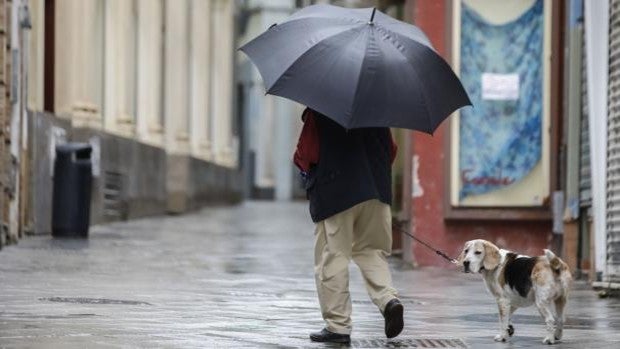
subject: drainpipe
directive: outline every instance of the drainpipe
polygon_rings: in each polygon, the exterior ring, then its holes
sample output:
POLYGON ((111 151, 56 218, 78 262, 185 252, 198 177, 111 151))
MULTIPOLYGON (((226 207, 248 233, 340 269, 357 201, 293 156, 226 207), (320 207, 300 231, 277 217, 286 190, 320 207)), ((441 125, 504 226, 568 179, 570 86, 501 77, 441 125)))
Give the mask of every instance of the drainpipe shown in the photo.
POLYGON ((29 70, 30 48, 30 37, 32 26, 29 8, 28 4, 28 0, 23 0, 19 10, 20 45, 21 47, 20 56, 21 80, 20 84, 21 90, 20 92, 21 96, 20 111, 22 139, 21 146, 21 165, 20 172, 21 176, 20 180, 23 184, 19 191, 20 195, 20 228, 22 232, 32 232, 32 227, 28 210, 30 185, 30 161, 28 149, 29 140, 28 99, 28 86, 29 70))

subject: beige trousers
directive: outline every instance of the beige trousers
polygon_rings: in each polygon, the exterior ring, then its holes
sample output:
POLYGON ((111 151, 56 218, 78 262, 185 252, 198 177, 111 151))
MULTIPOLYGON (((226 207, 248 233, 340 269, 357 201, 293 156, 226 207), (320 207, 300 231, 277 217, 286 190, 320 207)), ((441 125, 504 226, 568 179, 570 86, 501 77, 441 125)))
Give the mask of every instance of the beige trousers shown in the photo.
POLYGON ((384 307, 389 301, 397 296, 397 292, 392 286, 391 276, 386 258, 390 255, 392 242, 391 213, 389 205, 383 203, 378 200, 370 200, 361 203, 347 210, 330 217, 316 224, 315 265, 315 278, 322 315, 329 331, 342 334, 351 334, 351 315, 352 309, 349 288, 349 263, 352 258, 360 269, 364 279, 367 291, 374 304, 383 312, 384 307))

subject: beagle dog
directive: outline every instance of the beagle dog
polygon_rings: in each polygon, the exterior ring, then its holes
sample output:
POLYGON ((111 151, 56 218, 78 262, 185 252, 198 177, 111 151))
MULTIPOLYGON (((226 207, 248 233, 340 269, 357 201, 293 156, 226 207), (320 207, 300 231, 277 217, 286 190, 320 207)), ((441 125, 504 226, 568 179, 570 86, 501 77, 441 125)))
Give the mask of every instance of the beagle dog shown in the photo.
POLYGON ((565 318, 564 311, 572 278, 567 264, 549 250, 545 249, 543 256, 531 257, 517 254, 508 250, 500 249, 488 241, 479 239, 466 242, 458 261, 466 273, 481 273, 488 291, 496 298, 499 311, 500 333, 495 337, 495 341, 504 342, 515 333, 511 320, 511 316, 517 308, 535 305, 545 321, 547 334, 543 340, 543 344, 553 344, 557 341, 561 340, 565 318))

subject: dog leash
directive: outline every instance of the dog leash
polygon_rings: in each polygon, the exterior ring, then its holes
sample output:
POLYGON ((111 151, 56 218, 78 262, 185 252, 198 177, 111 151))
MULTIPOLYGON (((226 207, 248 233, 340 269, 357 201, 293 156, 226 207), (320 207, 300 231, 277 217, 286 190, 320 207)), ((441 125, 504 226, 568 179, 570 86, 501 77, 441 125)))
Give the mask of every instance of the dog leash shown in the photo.
POLYGON ((448 256, 448 255, 441 251, 434 248, 425 242, 421 240, 405 230, 399 225, 395 223, 392 223, 392 227, 405 234, 422 244, 424 246, 431 250, 432 250, 438 255, 442 257, 448 261, 453 264, 458 264, 457 260, 448 256))

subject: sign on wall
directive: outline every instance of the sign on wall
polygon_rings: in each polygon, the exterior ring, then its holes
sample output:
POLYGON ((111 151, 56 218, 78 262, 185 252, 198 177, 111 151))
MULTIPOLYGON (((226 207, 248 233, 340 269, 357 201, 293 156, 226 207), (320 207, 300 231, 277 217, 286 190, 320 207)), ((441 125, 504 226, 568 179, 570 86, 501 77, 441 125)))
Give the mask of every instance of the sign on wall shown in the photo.
POLYGON ((550 45, 550 5, 543 0, 511 0, 499 2, 492 0, 465 0, 455 1, 454 36, 454 56, 455 68, 475 107, 462 109, 452 123, 451 202, 453 206, 508 206, 540 206, 549 195, 549 71, 548 60, 550 45))

